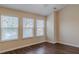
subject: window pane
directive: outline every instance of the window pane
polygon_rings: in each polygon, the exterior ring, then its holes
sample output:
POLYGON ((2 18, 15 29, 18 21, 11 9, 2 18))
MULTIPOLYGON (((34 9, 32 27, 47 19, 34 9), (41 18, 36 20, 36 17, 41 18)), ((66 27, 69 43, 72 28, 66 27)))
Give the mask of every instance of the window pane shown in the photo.
POLYGON ((14 40, 18 38, 18 17, 7 16, 1 15, 1 40, 3 41, 14 40))
POLYGON ((1 15, 1 28, 7 28, 11 27, 9 28, 14 27, 18 27, 18 18, 16 17, 7 16, 1 15))
POLYGON ((33 37, 33 29, 23 29, 23 36, 24 38, 33 37))
POLYGON ((18 32, 17 34, 18 30, 15 28, 2 28, 1 32, 2 31, 1 35, 2 33, 2 38, 1 39, 2 41, 15 40, 18 38, 18 32))
POLYGON ((33 28, 34 26, 34 22, 32 21, 35 21, 31 18, 23 18, 23 27, 28 27, 33 28))
POLYGON ((38 29, 37 30, 37 36, 43 36, 44 34, 44 30, 40 28, 38 29))
POLYGON ((36 23, 37 27, 44 28, 44 20, 36 20, 36 23))

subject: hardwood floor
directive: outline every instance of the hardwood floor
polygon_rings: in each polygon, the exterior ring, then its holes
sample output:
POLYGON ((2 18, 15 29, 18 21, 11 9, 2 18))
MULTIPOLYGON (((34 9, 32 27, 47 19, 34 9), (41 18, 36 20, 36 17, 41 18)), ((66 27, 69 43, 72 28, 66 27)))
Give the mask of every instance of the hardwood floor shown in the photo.
POLYGON ((19 49, 16 50, 3 53, 4 54, 78 54, 79 52, 79 48, 74 47, 61 44, 56 44, 46 43, 47 42, 43 43, 31 46, 19 49))

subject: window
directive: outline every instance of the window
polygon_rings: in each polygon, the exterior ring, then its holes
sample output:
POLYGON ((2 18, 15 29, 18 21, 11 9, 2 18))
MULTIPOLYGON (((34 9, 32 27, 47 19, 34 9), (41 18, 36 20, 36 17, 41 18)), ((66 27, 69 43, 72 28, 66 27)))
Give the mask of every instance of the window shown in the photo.
POLYGON ((44 21, 45 20, 36 20, 36 36, 44 36, 44 23, 45 25, 44 21))
POLYGON ((16 40, 18 37, 18 17, 10 16, 1 15, 1 41, 3 41, 16 40))
POLYGON ((34 35, 33 33, 34 29, 33 31, 34 27, 34 20, 32 18, 28 18, 24 17, 23 20, 23 38, 27 38, 35 36, 34 35))

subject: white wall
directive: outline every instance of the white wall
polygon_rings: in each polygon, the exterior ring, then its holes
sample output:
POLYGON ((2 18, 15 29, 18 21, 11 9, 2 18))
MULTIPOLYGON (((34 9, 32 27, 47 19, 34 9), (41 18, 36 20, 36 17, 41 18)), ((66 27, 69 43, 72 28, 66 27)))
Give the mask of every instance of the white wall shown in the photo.
POLYGON ((47 34, 48 42, 55 43, 54 36, 54 13, 53 13, 47 17, 47 34))
POLYGON ((60 12, 60 23, 59 21, 60 25, 59 28, 60 26, 60 33, 59 31, 60 35, 60 43, 61 43, 74 46, 77 47, 79 47, 79 5, 70 5, 68 6, 62 10, 60 12))

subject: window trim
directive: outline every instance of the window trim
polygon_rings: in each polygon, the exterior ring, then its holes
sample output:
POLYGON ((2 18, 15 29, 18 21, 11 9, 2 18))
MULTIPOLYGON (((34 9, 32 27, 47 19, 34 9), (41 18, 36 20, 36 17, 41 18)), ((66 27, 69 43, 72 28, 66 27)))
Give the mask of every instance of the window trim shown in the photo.
MULTIPOLYGON (((1 13, 0 15, 0 37, 1 35, 1 13)), ((1 41, 1 36, 0 38, 0 43, 1 41)))

